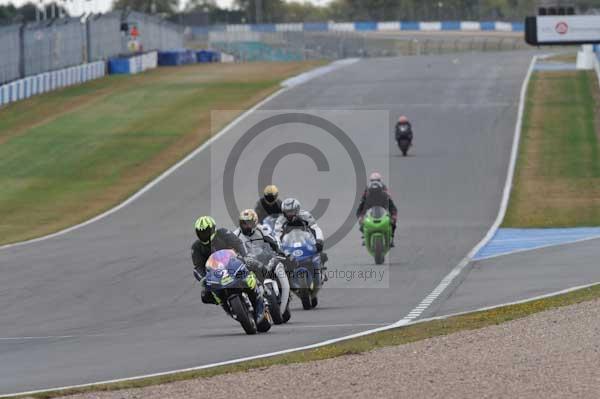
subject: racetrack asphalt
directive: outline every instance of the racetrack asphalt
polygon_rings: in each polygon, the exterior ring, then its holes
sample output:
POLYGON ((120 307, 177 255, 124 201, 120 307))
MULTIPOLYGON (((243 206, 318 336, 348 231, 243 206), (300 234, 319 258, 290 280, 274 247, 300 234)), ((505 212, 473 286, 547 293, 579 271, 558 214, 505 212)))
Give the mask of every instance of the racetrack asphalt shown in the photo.
MULTIPOLYGON (((242 122, 134 202, 106 218, 59 237, 0 251, 0 394, 115 379, 201 365, 310 344, 396 322, 413 309, 468 252, 483 237, 497 215, 510 156, 520 91, 532 53, 505 52, 363 60, 280 94, 242 122), (286 110, 310 110, 337 124, 358 147, 367 170, 380 169, 394 194, 400 215, 395 247, 384 266, 374 268, 355 228, 340 242, 328 250, 331 272, 360 268, 386 272, 383 282, 369 282, 371 288, 343 288, 368 282, 335 280, 321 293, 319 308, 303 312, 295 299, 290 324, 275 327, 268 333, 250 337, 218 307, 201 304, 198 285, 191 275, 190 246, 193 240, 193 222, 200 214, 211 213, 222 226, 234 227, 225 210, 222 188, 224 162, 235 143, 254 122, 286 110), (415 145, 408 158, 401 157, 391 138, 390 124, 402 113, 411 117, 415 131, 415 145)), ((274 180, 284 195, 296 195, 309 210, 320 198, 331 199, 328 210, 319 222, 327 236, 334 231, 351 211, 356 190, 353 166, 340 144, 317 129, 293 122, 270 130, 245 147, 235 177, 236 197, 240 207, 253 206, 257 195, 257 171, 268 150, 291 141, 307 141, 326 154, 329 172, 320 172, 305 155, 290 155, 277 165, 274 180)))
POLYGON ((599 239, 593 239, 588 241, 559 245, 491 258, 473 262, 463 273, 458 281, 448 289, 438 303, 425 313, 425 317, 439 316, 517 301, 549 294, 573 287, 600 282, 600 271, 599 264, 600 254, 599 239))

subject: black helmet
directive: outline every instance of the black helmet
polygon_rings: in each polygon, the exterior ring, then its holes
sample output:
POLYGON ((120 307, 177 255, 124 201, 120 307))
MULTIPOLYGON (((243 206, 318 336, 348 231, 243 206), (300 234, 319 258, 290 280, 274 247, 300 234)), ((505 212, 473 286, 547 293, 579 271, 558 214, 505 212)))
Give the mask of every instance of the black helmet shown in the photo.
POLYGON ((198 237, 201 243, 206 244, 210 243, 210 242, 214 237, 216 233, 216 222, 212 217, 208 216, 202 216, 198 218, 195 224, 195 230, 198 237))

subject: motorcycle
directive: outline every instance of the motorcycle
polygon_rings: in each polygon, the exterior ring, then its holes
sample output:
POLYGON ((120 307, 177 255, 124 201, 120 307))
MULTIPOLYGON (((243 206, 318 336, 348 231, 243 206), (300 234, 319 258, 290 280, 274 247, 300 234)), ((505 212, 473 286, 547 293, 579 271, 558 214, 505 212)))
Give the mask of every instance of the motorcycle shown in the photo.
POLYGON ((294 258, 292 270, 287 270, 287 273, 290 278, 290 285, 291 289, 300 299, 305 310, 311 309, 317 306, 318 302, 318 293, 321 287, 322 278, 321 273, 323 267, 321 254, 317 252, 316 245, 316 241, 312 233, 304 229, 298 228, 290 231, 283 236, 281 245, 285 254, 294 258))
POLYGON ((390 249, 392 233, 392 221, 389 214, 385 208, 379 206, 375 206, 366 211, 362 226, 365 245, 370 255, 374 257, 375 263, 379 265, 383 263, 386 255, 390 249))
POLYGON ((269 310, 262 295, 262 288, 255 275, 237 255, 235 251, 227 249, 214 252, 206 262, 206 286, 208 291, 212 293, 215 299, 232 318, 239 322, 246 333, 250 335, 260 332, 266 332, 271 328, 272 320, 269 310))
POLYGON ((403 156, 407 156, 408 151, 412 144, 412 135, 409 131, 409 125, 400 125, 396 133, 396 140, 400 150, 401 150, 403 156))
POLYGON ((290 284, 285 271, 284 263, 286 258, 278 255, 269 244, 261 240, 261 241, 246 242, 245 244, 248 255, 252 257, 261 263, 265 269, 264 276, 259 276, 265 289, 265 296, 269 304, 270 313, 275 324, 279 324, 286 323, 291 318, 290 303, 290 284))

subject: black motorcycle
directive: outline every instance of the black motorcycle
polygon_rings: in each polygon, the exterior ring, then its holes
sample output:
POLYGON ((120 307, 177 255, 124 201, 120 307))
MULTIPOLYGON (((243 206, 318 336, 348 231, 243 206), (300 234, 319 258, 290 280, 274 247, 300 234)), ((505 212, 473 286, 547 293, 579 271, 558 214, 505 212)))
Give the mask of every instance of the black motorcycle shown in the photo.
POLYGON ((403 156, 407 156, 408 151, 412 144, 413 133, 408 125, 403 124, 398 127, 396 131, 396 140, 399 148, 403 156))

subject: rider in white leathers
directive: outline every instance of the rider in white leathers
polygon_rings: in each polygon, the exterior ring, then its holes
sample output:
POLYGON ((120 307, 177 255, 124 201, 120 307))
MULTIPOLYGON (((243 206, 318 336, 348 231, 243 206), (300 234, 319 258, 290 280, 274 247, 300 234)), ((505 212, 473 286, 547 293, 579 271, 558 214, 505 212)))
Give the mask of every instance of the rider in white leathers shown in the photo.
POLYGON ((251 209, 246 209, 240 213, 239 226, 233 233, 242 241, 248 253, 252 253, 251 249, 253 245, 262 245, 266 243, 270 246, 274 253, 280 256, 279 258, 275 257, 271 258, 268 265, 264 265, 269 272, 274 271, 274 276, 269 276, 278 280, 281 291, 281 296, 282 312, 286 309, 287 304, 289 300, 290 288, 289 281, 285 271, 285 267, 282 261, 283 252, 281 250, 279 244, 269 233, 269 229, 263 226, 258 223, 258 217, 255 211, 251 209))
POLYGON ((282 214, 275 223, 274 232, 275 238, 280 242, 285 234, 294 227, 308 227, 315 238, 317 251, 321 253, 323 249, 324 238, 322 230, 317 224, 315 219, 308 211, 301 209, 301 206, 298 200, 291 198, 283 200, 282 207, 282 214))

